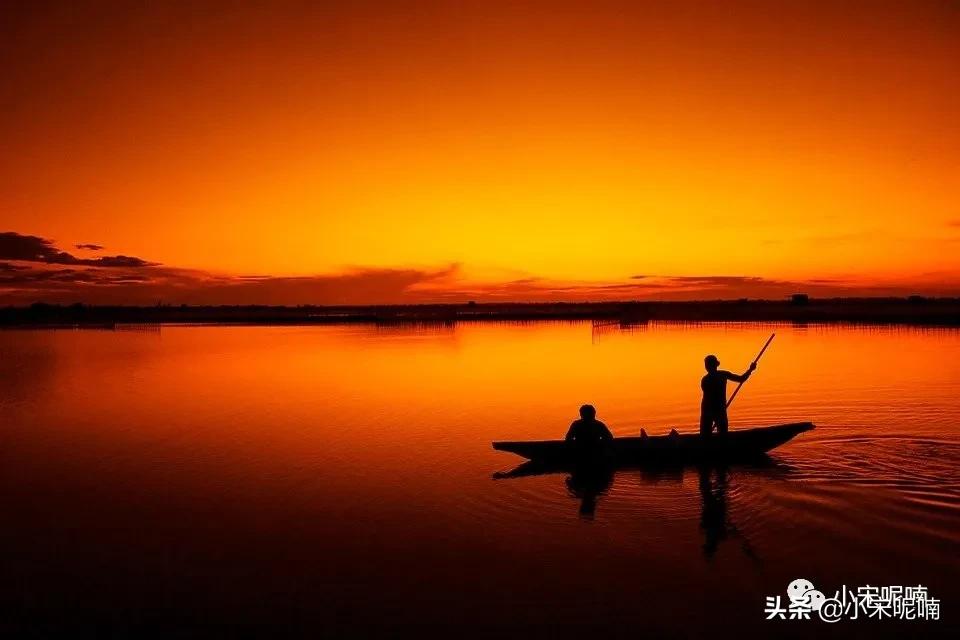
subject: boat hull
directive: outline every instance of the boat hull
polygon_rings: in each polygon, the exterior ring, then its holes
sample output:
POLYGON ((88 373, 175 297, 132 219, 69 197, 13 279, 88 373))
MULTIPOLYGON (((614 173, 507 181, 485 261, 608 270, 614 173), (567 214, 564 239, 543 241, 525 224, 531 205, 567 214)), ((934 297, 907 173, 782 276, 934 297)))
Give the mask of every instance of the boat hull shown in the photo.
MULTIPOLYGON (((608 448, 594 454, 591 461, 604 461, 614 464, 629 464, 690 462, 720 460, 728 461, 747 460, 758 457, 787 442, 797 435, 813 429, 814 425, 810 421, 732 431, 722 437, 715 434, 706 439, 697 434, 643 437, 625 437, 615 438, 608 448)), ((548 464, 570 464, 584 461, 582 452, 572 444, 562 440, 541 441, 502 441, 493 443, 493 449, 512 453, 528 459, 548 464)))

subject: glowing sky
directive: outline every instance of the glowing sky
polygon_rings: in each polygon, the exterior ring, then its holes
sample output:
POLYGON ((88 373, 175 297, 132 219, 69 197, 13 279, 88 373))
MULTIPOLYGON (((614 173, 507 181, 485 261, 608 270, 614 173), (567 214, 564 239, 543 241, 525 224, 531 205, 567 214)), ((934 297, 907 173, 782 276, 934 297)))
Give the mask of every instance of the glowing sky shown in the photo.
POLYGON ((0 10, 0 101, 0 233, 0 301, 341 302, 383 302, 476 299, 565 299, 778 296, 800 287, 820 293, 960 292, 960 2, 554 2, 388 2, 150 3, 5 3, 0 10), (25 243, 46 241, 74 262, 22 255, 25 243), (94 259, 131 256, 148 264, 95 264, 94 259))

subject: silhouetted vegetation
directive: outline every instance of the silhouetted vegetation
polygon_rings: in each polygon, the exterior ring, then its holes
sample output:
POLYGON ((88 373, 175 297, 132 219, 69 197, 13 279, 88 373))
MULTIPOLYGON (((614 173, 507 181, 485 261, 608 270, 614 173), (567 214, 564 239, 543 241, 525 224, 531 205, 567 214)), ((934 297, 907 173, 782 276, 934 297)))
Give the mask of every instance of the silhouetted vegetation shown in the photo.
POLYGON ((960 326, 960 298, 930 298, 915 296, 907 298, 854 298, 814 299, 803 295, 804 302, 798 304, 795 296, 781 301, 747 300, 673 302, 521 303, 487 303, 361 306, 216 306, 160 305, 147 307, 125 306, 54 305, 39 303, 26 307, 0 307, 0 326, 99 327, 134 324, 327 324, 350 323, 391 324, 416 323, 448 323, 491 320, 529 321, 562 319, 573 320, 600 320, 628 325, 660 320, 703 322, 734 322, 767 321, 807 323, 843 322, 866 323, 888 323, 960 326))

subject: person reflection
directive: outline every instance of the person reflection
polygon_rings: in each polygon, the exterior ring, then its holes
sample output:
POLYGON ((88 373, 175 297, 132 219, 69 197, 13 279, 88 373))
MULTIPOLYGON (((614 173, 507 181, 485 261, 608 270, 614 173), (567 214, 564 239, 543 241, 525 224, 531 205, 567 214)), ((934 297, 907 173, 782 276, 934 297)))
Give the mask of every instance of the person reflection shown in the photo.
POLYGON ((727 470, 725 466, 717 466, 712 469, 716 472, 716 481, 711 476, 712 467, 702 464, 698 467, 700 495, 702 499, 701 528, 704 533, 703 553, 708 560, 713 557, 722 541, 727 538, 729 527, 727 517, 726 492, 727 488, 727 470))
POLYGON ((570 493, 581 501, 579 515, 585 519, 593 519, 598 500, 611 486, 614 473, 611 467, 604 465, 580 465, 572 471, 571 475, 566 479, 566 484, 570 493))

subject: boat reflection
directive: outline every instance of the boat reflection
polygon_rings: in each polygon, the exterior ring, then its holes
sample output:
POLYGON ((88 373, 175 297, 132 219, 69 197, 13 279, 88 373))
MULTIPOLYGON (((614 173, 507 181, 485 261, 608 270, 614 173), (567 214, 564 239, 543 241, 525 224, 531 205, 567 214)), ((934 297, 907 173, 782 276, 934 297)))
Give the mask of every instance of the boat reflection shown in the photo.
POLYGON ((573 496, 581 501, 579 512, 580 516, 587 519, 593 518, 599 498, 607 491, 612 484, 614 476, 614 470, 608 466, 586 466, 574 470, 566 479, 567 488, 573 496))
POLYGON ((786 479, 793 470, 790 466, 766 455, 753 461, 736 465, 735 473, 731 474, 730 464, 702 464, 695 467, 678 465, 638 467, 584 466, 575 468, 545 465, 534 461, 528 461, 508 471, 493 473, 493 479, 505 479, 566 473, 565 484, 571 495, 580 501, 579 516, 585 519, 593 519, 600 498, 606 494, 619 474, 629 474, 647 484, 669 483, 682 484, 686 472, 692 468, 696 470, 701 504, 700 529, 703 535, 702 551, 707 561, 714 557, 722 542, 730 538, 738 539, 743 553, 756 563, 761 562, 748 539, 730 519, 728 507, 728 493, 732 477, 747 474, 761 475, 767 478, 786 479))

